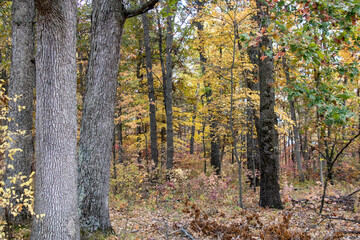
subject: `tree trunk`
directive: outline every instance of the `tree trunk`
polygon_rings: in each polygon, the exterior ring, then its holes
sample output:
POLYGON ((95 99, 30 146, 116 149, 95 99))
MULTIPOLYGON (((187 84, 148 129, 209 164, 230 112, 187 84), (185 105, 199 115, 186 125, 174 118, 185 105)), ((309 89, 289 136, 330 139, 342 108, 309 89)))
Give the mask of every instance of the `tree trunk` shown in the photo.
MULTIPOLYGON (((295 110, 294 101, 288 95, 288 99, 290 108, 291 119, 294 123, 293 128, 294 137, 295 145, 294 153, 295 159, 297 165, 298 173, 299 171, 300 182, 304 182, 305 178, 301 160, 300 151, 300 140, 298 127, 295 110)), ((290 76, 289 67, 286 61, 286 59, 284 56, 282 59, 285 72, 286 80, 288 86, 290 86, 291 82, 290 81, 290 76)))
POLYGON ((142 18, 144 33, 144 42, 146 63, 146 67, 148 82, 148 91, 150 115, 150 130, 151 152, 151 157, 155 164, 155 169, 158 165, 158 155, 157 138, 157 134, 156 111, 156 105, 155 100, 156 102, 155 93, 153 80, 152 69, 152 56, 150 44, 149 23, 148 16, 147 18, 147 13, 142 14, 142 18))
POLYGON ((112 231, 109 214, 108 202, 111 155, 111 144, 113 140, 114 117, 116 93, 116 86, 120 54, 120 43, 125 17, 113 10, 115 9, 120 12, 124 10, 120 1, 113 0, 107 1, 93 0, 92 29, 90 56, 86 81, 86 90, 83 105, 83 112, 81 124, 78 158, 79 183, 78 189, 79 193, 80 221, 82 229, 86 231, 95 231, 99 229, 105 232, 112 231))
MULTIPOLYGON (((251 100, 251 97, 248 96, 247 117, 247 128, 248 130, 246 134, 247 146, 247 168, 252 171, 252 175, 250 178, 250 186, 253 186, 255 192, 260 180, 256 174, 256 170, 260 170, 260 157, 258 139, 256 136, 256 132, 258 132, 259 120, 256 115, 256 111, 254 105, 251 100)), ((259 49, 252 46, 247 52, 251 63, 255 65, 254 71, 245 70, 246 83, 246 87, 253 91, 259 91, 259 85, 256 81, 258 80, 259 72, 258 66, 259 64, 259 49)), ((255 16, 253 20, 256 20, 255 16)))
MULTIPOLYGON (((267 35, 263 35, 259 45, 260 49, 259 74, 260 96, 260 128, 258 133, 260 148, 261 169, 260 190, 260 201, 259 203, 261 207, 283 208, 280 197, 280 187, 278 181, 278 134, 276 128, 277 118, 274 111, 275 103, 275 96, 273 84, 274 82, 274 67, 273 58, 266 55, 263 49, 271 52, 272 44, 267 35)), ((257 0, 258 15, 260 22, 260 29, 267 27, 267 20, 269 17, 268 9, 264 10, 266 6, 261 0, 257 0)))
POLYGON ((99 230, 106 232, 112 232, 110 221, 108 201, 111 158, 111 151, 113 139, 114 117, 116 94, 116 89, 120 56, 120 46, 123 27, 126 19, 141 14, 150 9, 154 6, 157 0, 151 0, 135 10, 126 10, 122 1, 116 0, 92 0, 93 7, 92 18, 90 55, 86 80, 86 87, 83 105, 83 112, 80 130, 80 135, 78 155, 79 186, 78 187, 80 215, 80 223, 84 233, 99 230))
POLYGON ((119 121, 117 125, 118 135, 119 146, 118 157, 118 163, 123 163, 125 159, 124 158, 123 138, 123 130, 121 117, 122 113, 122 108, 120 105, 119 110, 119 121))
MULTIPOLYGON (((192 118, 192 122, 191 131, 190 135, 191 133, 190 140, 190 154, 194 154, 194 150, 195 138, 194 140, 195 132, 195 123, 196 115, 195 112, 192 118)), ((196 106, 195 109, 196 111, 196 106)))
MULTIPOLYGON (((236 42, 234 39, 233 45, 232 58, 232 62, 230 71, 231 73, 231 77, 230 82, 231 80, 230 93, 230 105, 229 122, 229 126, 231 131, 233 146, 235 157, 238 164, 238 171, 239 191, 239 207, 243 208, 242 191, 242 164, 241 160, 238 155, 237 148, 237 142, 236 133, 234 129, 233 119, 234 95, 234 75, 233 71, 235 66, 235 60, 236 46, 236 42)), ((236 21, 234 21, 234 37, 237 27, 236 21)))
POLYGON ((58 1, 54 0, 45 1, 35 0, 37 11, 37 45, 36 68, 36 167, 35 194, 35 214, 45 215, 40 218, 34 218, 32 228, 31 239, 35 240, 44 239, 79 239, 79 223, 78 216, 76 166, 77 118, 76 79, 76 16, 77 2, 73 0, 58 1))
MULTIPOLYGON (((34 147, 32 134, 33 124, 33 104, 35 81, 35 49, 34 40, 35 34, 34 30, 35 18, 35 8, 33 0, 14 0, 12 4, 12 45, 11 68, 10 78, 8 91, 8 95, 10 99, 8 117, 12 119, 8 123, 9 136, 13 141, 8 140, 9 149, 22 149, 12 156, 13 160, 8 156, 6 158, 6 165, 12 164, 14 169, 6 168, 5 189, 15 188, 15 195, 20 196, 24 194, 24 187, 19 186, 22 182, 19 178, 15 183, 11 183, 11 178, 20 175, 30 177, 32 162, 34 155, 34 147), (24 134, 18 134, 17 131, 24 131, 24 134), (25 107, 20 112, 19 107, 25 107)), ((24 223, 30 219, 30 213, 24 208, 17 217, 12 217, 11 209, 8 209, 8 220, 13 223, 24 223)), ((22 203, 16 201, 19 197, 15 197, 9 200, 15 206, 22 203)))
MULTIPOLYGON (((357 149, 358 153, 358 161, 360 164, 360 144, 358 147, 358 151, 357 149)), ((360 131, 360 114, 359 112, 358 121, 359 119, 358 127, 359 133, 360 131)), ((359 99, 360 95, 360 87, 358 87, 357 92, 357 96, 359 99)))
MULTIPOLYGON (((219 137, 217 133, 217 128, 218 124, 216 119, 214 117, 214 113, 209 109, 210 135, 211 146, 210 157, 210 162, 211 166, 215 169, 217 175, 220 175, 221 171, 220 150, 219 137)), ((201 43, 199 48, 200 62, 202 75, 205 75, 206 69, 206 64, 207 60, 204 54, 204 49, 202 37, 203 25, 202 21, 196 21, 197 28, 199 33, 200 43, 201 43)), ((207 105, 210 106, 212 101, 212 95, 211 84, 207 82, 204 82, 204 86, 206 89, 206 97, 207 105)), ((201 13, 205 3, 205 1, 196 0, 197 8, 197 15, 201 18, 201 13)))
MULTIPOLYGON (((320 153, 323 147, 322 140, 322 138, 323 140, 325 135, 324 130, 324 128, 321 123, 321 122, 323 119, 323 114, 320 114, 317 107, 316 117, 317 119, 317 124, 318 132, 317 130, 318 140, 318 158, 319 166, 320 180, 323 186, 325 181, 324 182, 323 166, 323 162, 321 157, 321 153, 320 153)), ((315 77, 316 88, 318 89, 320 86, 321 80, 320 75, 320 71, 319 71, 315 69, 314 71, 315 75, 314 77, 315 77)))
MULTIPOLYGON (((173 137, 173 111, 172 82, 172 56, 173 34, 173 16, 169 15, 167 18, 166 49, 166 57, 165 66, 166 70, 165 79, 165 90, 164 94, 165 98, 166 123, 167 150, 166 163, 166 169, 172 169, 173 167, 174 144, 173 137)), ((170 7, 168 4, 167 9, 167 14, 171 14, 170 11, 170 7)))

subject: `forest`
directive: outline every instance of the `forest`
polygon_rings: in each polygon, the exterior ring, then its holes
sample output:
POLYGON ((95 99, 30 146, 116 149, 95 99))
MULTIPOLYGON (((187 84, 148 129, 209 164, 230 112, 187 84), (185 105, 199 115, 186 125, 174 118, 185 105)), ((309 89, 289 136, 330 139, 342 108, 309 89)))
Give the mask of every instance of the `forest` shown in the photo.
POLYGON ((261 239, 265 240, 360 239, 360 2, 356 0, 64 0, 0 0, 0 239, 63 240, 141 240, 261 239))

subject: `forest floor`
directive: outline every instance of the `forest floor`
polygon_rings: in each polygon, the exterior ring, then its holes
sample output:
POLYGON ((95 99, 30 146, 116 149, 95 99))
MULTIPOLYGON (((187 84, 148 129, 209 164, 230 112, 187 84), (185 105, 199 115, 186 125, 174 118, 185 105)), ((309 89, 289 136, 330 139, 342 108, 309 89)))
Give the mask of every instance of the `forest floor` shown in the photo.
MULTIPOLYGON (((257 239, 268 240, 279 239, 283 240, 332 239, 360 239, 360 167, 357 161, 352 165, 339 165, 335 174, 336 178, 333 185, 329 184, 325 200, 325 205, 321 215, 319 212, 323 188, 316 174, 307 173, 307 181, 302 183, 298 182, 292 169, 282 169, 280 176, 281 197, 284 208, 283 210, 259 208, 259 186, 254 190, 246 179, 244 171, 242 180, 243 190, 243 209, 238 206, 239 201, 237 171, 237 164, 223 164, 222 175, 218 177, 208 168, 206 174, 202 173, 204 160, 197 156, 182 155, 181 162, 175 163, 175 169, 169 174, 162 170, 152 171, 147 171, 143 165, 132 163, 116 165, 117 177, 111 180, 110 207, 110 213, 114 234, 106 237, 97 234, 88 240, 205 240, 257 239)), ((16 232, 15 239, 29 239, 30 233, 30 228, 22 228, 16 232)))
MULTIPOLYGON (((238 205, 238 183, 235 177, 233 180, 230 176, 236 176, 236 164, 224 170, 221 179, 212 174, 193 174, 193 170, 183 168, 175 170, 171 180, 165 180, 161 183, 153 183, 153 187, 148 187, 149 177, 133 176, 135 186, 120 184, 124 189, 130 186, 130 191, 125 195, 111 195, 111 211, 112 225, 116 233, 107 239, 118 239, 133 240, 142 239, 147 240, 174 239, 222 239, 226 240, 235 239, 345 239, 360 239, 360 217, 359 204, 360 192, 352 193, 359 189, 359 181, 335 181, 334 185, 329 185, 326 196, 326 200, 323 212, 319 214, 322 193, 323 189, 320 182, 310 181, 303 183, 287 180, 291 177, 281 177, 281 196, 284 206, 284 210, 265 209, 258 206, 259 194, 259 186, 255 192, 243 178, 243 210, 238 205)), ((134 168, 129 168, 125 175, 131 175, 134 168)))

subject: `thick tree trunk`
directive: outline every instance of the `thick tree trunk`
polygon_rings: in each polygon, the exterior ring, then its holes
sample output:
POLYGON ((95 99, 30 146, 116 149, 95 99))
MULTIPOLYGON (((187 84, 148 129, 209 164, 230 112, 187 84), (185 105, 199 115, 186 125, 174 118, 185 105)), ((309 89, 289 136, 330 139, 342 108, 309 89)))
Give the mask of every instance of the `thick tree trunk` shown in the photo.
MULTIPOLYGON (((12 46, 11 69, 8 93, 10 99, 9 104, 9 110, 8 117, 12 119, 8 123, 8 129, 12 141, 8 141, 9 149, 22 149, 13 156, 13 160, 7 156, 6 160, 6 164, 14 165, 14 169, 6 168, 5 189, 9 189, 15 186, 15 194, 18 196, 24 195, 24 189, 20 185, 22 181, 18 179, 15 183, 11 183, 10 179, 21 174, 23 176, 30 177, 32 162, 34 155, 34 147, 32 134, 33 122, 33 102, 35 82, 35 34, 34 30, 35 18, 35 8, 33 0, 14 0, 12 4, 12 46), (17 131, 24 131, 24 134, 18 134, 17 131), (25 107, 20 111, 18 108, 25 107)), ((7 213, 9 221, 15 223, 23 223, 30 219, 30 213, 24 208, 16 218, 13 218, 9 208, 7 213)), ((16 202, 17 196, 10 200, 14 207, 22 202, 16 202)))
MULTIPOLYGON (((260 189, 260 199, 259 204, 263 207, 283 208, 280 197, 280 189, 278 181, 278 134, 276 128, 277 118, 274 111, 275 103, 275 96, 273 84, 274 82, 274 67, 273 58, 266 55, 263 49, 270 51, 272 48, 272 43, 266 34, 261 37, 260 48, 259 74, 260 96, 260 130, 258 134, 260 147, 261 170, 260 189)), ((267 18, 269 18, 269 14, 267 8, 265 11, 266 6, 261 0, 257 0, 257 6, 259 10, 258 14, 261 28, 267 28, 267 18)))
MULTIPOLYGON (((297 165, 297 169, 299 173, 300 181, 303 182, 305 181, 305 178, 301 160, 300 149, 300 140, 298 127, 295 110, 294 101, 288 95, 288 99, 290 108, 291 119, 294 123, 293 128, 295 147, 294 152, 295 160, 297 165)), ((284 56, 282 59, 286 78, 286 80, 288 87, 291 83, 290 80, 290 76, 289 67, 287 64, 286 59, 284 56)))
MULTIPOLYGON (((164 94, 165 98, 166 123, 167 150, 166 165, 166 169, 172 169, 173 167, 174 144, 173 137, 173 111, 172 82, 172 56, 173 34, 173 16, 169 15, 167 19, 166 50, 166 57, 165 66, 166 70, 165 85, 165 90, 164 94)), ((170 14, 170 6, 168 5, 167 13, 170 14)))
POLYGON ((86 88, 83 106, 83 112, 81 124, 78 158, 79 183, 78 190, 79 196, 80 218, 81 228, 86 231, 92 231, 101 230, 104 232, 112 231, 109 214, 109 206, 108 206, 111 151, 113 139, 114 117, 116 93, 116 87, 120 54, 120 42, 124 23, 126 19, 121 13, 124 12, 123 6, 120 1, 114 0, 105 1, 99 0, 93 1, 91 50, 86 80, 86 88))
POLYGON ((37 45, 36 68, 36 168, 35 195, 35 214, 45 215, 40 218, 34 218, 32 228, 31 239, 35 240, 44 239, 79 239, 79 226, 77 197, 76 148, 77 127, 76 118, 77 114, 76 83, 76 16, 77 2, 73 0, 56 1, 43 1, 35 0, 37 11, 37 45))
POLYGON ((142 14, 142 18, 144 33, 144 42, 146 62, 146 67, 148 82, 148 91, 150 115, 150 129, 151 151, 151 157, 154 162, 156 168, 158 165, 158 155, 157 138, 157 134, 156 111, 156 107, 155 100, 156 102, 155 93, 153 80, 152 69, 152 56, 150 44, 150 38, 149 21, 146 13, 142 14))
POLYGON ((92 29, 90 52, 90 56, 88 67, 81 125, 78 155, 78 178, 79 180, 78 191, 80 214, 80 223, 84 233, 99 230, 106 232, 112 231, 110 222, 108 201, 111 158, 111 151, 113 139, 114 119, 116 92, 116 88, 120 55, 120 45, 123 28, 126 19, 141 14, 150 9, 154 6, 157 0, 151 0, 135 10, 126 10, 122 1, 116 0, 92 0, 93 9, 92 16, 92 29))

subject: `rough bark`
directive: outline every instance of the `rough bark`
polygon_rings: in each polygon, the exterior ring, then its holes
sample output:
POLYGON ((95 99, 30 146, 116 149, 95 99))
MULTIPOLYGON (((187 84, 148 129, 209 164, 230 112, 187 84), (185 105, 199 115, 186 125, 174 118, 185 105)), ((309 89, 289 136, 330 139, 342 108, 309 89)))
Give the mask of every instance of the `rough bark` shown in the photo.
MULTIPOLYGON (((173 16, 169 15, 167 18, 166 47, 166 54, 165 67, 166 71, 165 76, 165 90, 164 94, 165 98, 166 123, 166 128, 167 148, 166 165, 166 169, 172 169, 173 167, 174 144, 173 135, 173 112, 172 105, 173 107, 172 86, 172 55, 173 33, 173 16)), ((170 14, 170 6, 168 5, 167 13, 170 14)))
POLYGON ((157 0, 151 0, 135 10, 125 10, 123 1, 115 0, 95 0, 91 2, 93 6, 92 19, 90 55, 86 80, 85 93, 83 105, 83 112, 80 130, 80 137, 78 155, 78 161, 79 183, 78 187, 81 229, 85 232, 90 232, 98 230, 105 232, 113 231, 110 223, 108 202, 109 194, 109 185, 111 158, 111 152, 113 139, 114 119, 116 92, 116 87, 120 55, 120 45, 123 28, 126 19, 143 13, 154 6, 157 0))
MULTIPOLYGON (((278 181, 278 134, 276 129, 277 119, 274 109, 275 105, 275 96, 273 84, 274 82, 274 68, 273 57, 267 56, 262 49, 271 50, 273 45, 267 35, 263 35, 259 44, 260 49, 259 74, 260 96, 260 117, 259 122, 260 128, 258 133, 260 148, 261 169, 260 190, 260 199, 259 203, 261 207, 283 208, 280 197, 280 189, 278 181)), ((260 22, 260 29, 264 28, 266 29, 269 16, 268 10, 263 1, 257 0, 258 15, 260 22)))
MULTIPOLYGON (((33 122, 33 113, 34 109, 33 104, 35 81, 35 31, 34 27, 35 23, 35 6, 33 0, 14 0, 12 4, 12 44, 11 67, 8 95, 10 99, 9 104, 9 110, 8 117, 11 119, 8 124, 8 129, 12 141, 8 142, 10 149, 22 149, 13 156, 13 160, 8 157, 5 159, 7 165, 10 164, 14 166, 14 169, 7 168, 5 182, 5 188, 8 189, 15 186, 15 194, 20 196, 24 193, 24 189, 20 185, 21 181, 16 181, 16 184, 10 182, 10 178, 18 176, 21 172, 22 176, 30 177, 31 169, 34 152, 34 147, 32 134, 33 122), (18 134, 18 131, 24 131, 24 134, 18 134), (25 107, 20 112, 19 107, 25 107)), ((16 218, 13 218, 9 208, 7 213, 9 221, 13 223, 23 223, 30 219, 30 213, 24 208, 16 218)), ((16 201, 17 197, 9 200, 15 206, 20 203, 16 201)))
MULTIPOLYGON (((297 165, 297 169, 299 173, 300 180, 301 182, 305 181, 305 178, 301 160, 300 149, 300 139, 297 121, 296 116, 294 100, 289 97, 288 95, 288 99, 290 108, 291 119, 294 123, 293 128, 294 140, 295 144, 294 153, 295 160, 297 165)), ((289 67, 286 61, 285 57, 282 58, 286 79, 287 85, 291 84, 290 80, 290 76, 289 67)))
POLYGON ((146 12, 142 16, 143 27, 145 55, 146 63, 146 67, 148 83, 148 90, 149 104, 150 114, 149 112, 150 120, 150 130, 151 152, 151 157, 154 162, 156 168, 158 165, 158 155, 157 138, 157 134, 156 111, 156 107, 155 100, 156 102, 152 70, 152 56, 150 42, 150 38, 149 21, 146 12))
POLYGON ((100 229, 105 232, 112 231, 109 214, 108 204, 111 152, 113 138, 114 118, 117 79, 120 56, 120 44, 123 27, 126 19, 122 14, 124 11, 123 6, 120 1, 114 0, 111 1, 93 0, 92 27, 92 32, 90 56, 86 80, 86 86, 83 107, 78 155, 79 186, 78 186, 81 228, 87 231, 95 231, 100 229))
MULTIPOLYGON (((247 122, 247 128, 248 130, 246 135, 247 143, 247 168, 252 171, 252 177, 249 176, 250 186, 253 186, 255 190, 259 183, 259 178, 256 174, 256 170, 260 170, 260 159, 258 139, 256 136, 256 132, 258 132, 259 120, 256 115, 256 111, 250 97, 248 97, 247 116, 248 121, 247 122)), ((259 52, 258 48, 254 47, 250 47, 247 52, 251 63, 255 65, 255 69, 251 71, 245 71, 246 83, 246 87, 253 91, 259 91, 259 85, 257 81, 259 76, 259 72, 258 68, 259 62, 259 52)))
POLYGON ((77 101, 76 96, 76 16, 77 2, 73 0, 54 1, 43 1, 35 0, 37 11, 37 44, 36 67, 36 98, 37 102, 36 111, 36 169, 35 192, 35 214, 45 214, 40 218, 34 218, 32 228, 31 239, 35 240, 44 239, 79 239, 79 229, 77 195, 76 162, 76 139, 77 135, 76 110, 77 101))

